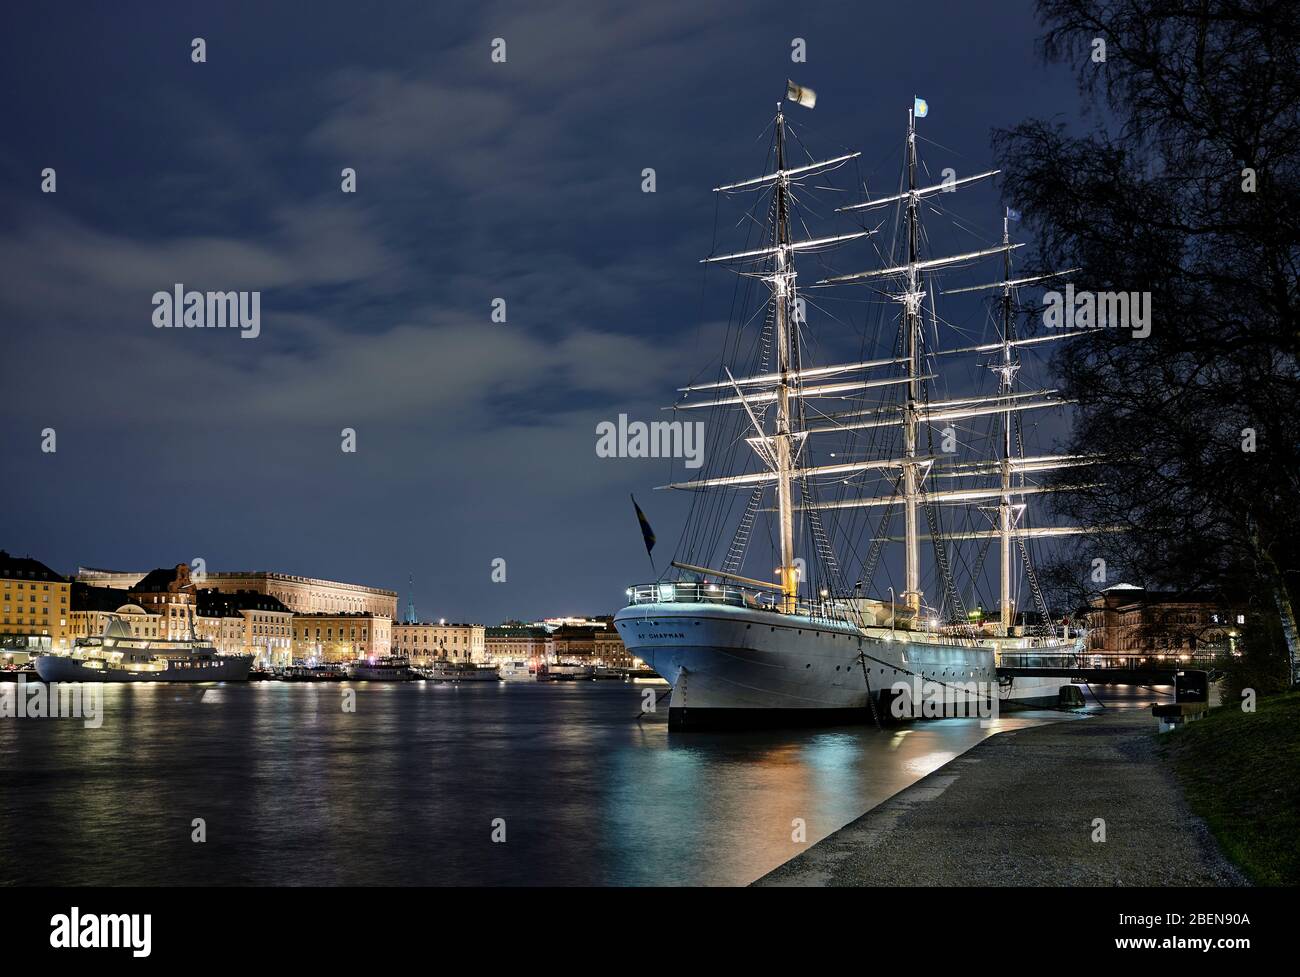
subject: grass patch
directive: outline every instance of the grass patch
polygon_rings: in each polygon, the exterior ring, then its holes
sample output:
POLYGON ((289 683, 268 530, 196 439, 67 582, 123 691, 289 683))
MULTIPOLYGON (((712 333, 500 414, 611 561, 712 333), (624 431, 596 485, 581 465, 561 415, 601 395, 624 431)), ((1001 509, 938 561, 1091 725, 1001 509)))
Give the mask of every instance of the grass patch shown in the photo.
POLYGON ((1207 717, 1161 737, 1160 749, 1186 791, 1190 807, 1206 822, 1225 852, 1257 885, 1300 886, 1300 692, 1260 699, 1255 714, 1243 713, 1238 706, 1222 706, 1207 717))

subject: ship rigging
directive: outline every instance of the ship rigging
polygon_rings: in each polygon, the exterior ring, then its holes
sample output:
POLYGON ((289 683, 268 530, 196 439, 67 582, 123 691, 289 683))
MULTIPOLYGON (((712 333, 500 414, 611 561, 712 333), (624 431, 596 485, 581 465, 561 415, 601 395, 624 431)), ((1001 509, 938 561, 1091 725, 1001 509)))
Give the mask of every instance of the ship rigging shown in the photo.
MULTIPOLYGON (((710 409, 740 411, 748 445, 761 465, 756 471, 674 482, 668 488, 694 491, 752 489, 716 575, 735 575, 742 568, 758 515, 774 515, 775 579, 788 609, 796 606, 806 569, 813 567, 804 596, 834 598, 823 603, 841 609, 850 606, 837 599, 859 595, 879 565, 879 544, 903 543, 903 602, 915 615, 927 610, 922 582, 923 515, 929 525, 945 621, 956 625, 967 619, 960 591, 951 580, 949 542, 997 540, 999 558, 997 620, 1003 635, 1013 629, 1017 613, 1016 589, 1023 569, 1042 614, 1047 612, 1035 577, 1027 541, 1093 531, 1083 528, 1027 525, 1028 497, 1081 486, 1036 484, 1030 477, 1058 469, 1091 465, 1096 458, 1058 455, 1025 456, 1020 414, 1068 403, 1051 389, 1017 389, 1021 349, 1079 335, 1076 330, 1020 337, 1016 330, 1017 290, 1069 272, 1014 275, 1011 253, 1024 245, 1010 239, 1010 210, 1003 215, 1001 241, 978 249, 940 256, 923 255, 922 203, 998 175, 997 169, 920 186, 916 116, 908 111, 903 188, 899 193, 837 207, 837 213, 863 217, 894 207, 904 247, 898 261, 885 260, 882 267, 822 278, 815 288, 867 285, 901 307, 896 355, 806 367, 806 301, 799 288, 796 255, 823 251, 879 234, 879 226, 795 240, 791 229, 795 191, 810 180, 860 158, 859 151, 793 166, 789 165, 790 128, 780 103, 773 122, 772 167, 765 175, 714 188, 720 195, 767 190, 768 238, 761 246, 705 257, 702 263, 737 265, 739 277, 760 280, 769 292, 754 374, 737 377, 725 363, 717 380, 683 386, 676 410, 710 409), (944 295, 981 291, 995 293, 1000 317, 997 342, 941 349, 926 344, 925 321, 939 322, 934 296, 937 275, 997 256, 1002 258, 1002 277, 988 284, 946 289, 944 295), (825 527, 821 513, 853 509, 884 510, 876 533, 853 588, 846 587, 830 539, 847 535, 825 527), (988 368, 997 376, 997 389, 990 395, 932 399, 930 383, 940 378, 938 362, 960 354, 994 354, 988 368), (980 464, 934 448, 934 430, 953 423, 991 417, 997 424, 995 453, 980 464), (902 436, 891 456, 811 465, 809 438, 839 435, 844 450, 831 453, 839 459, 861 447, 856 433, 891 428, 902 436), (857 485, 852 476, 883 472, 892 491, 819 500, 815 487, 838 475, 841 486, 857 485), (974 505, 991 517, 989 528, 943 532, 936 506, 974 505), (938 479, 968 479, 993 474, 998 483, 987 487, 935 488, 938 479), (902 536, 887 535, 896 506, 902 513, 902 536), (849 411, 822 409, 834 401, 857 401, 849 411), (868 401, 875 391, 898 401, 868 401)), ((690 541, 680 562, 698 575, 709 562, 690 541)), ((699 525, 718 521, 718 509, 705 502, 692 513, 699 525)))
MULTIPOLYGON (((1092 530, 1029 523, 1030 500, 1071 486, 1037 482, 1043 472, 1091 466, 1095 457, 1026 452, 1021 417, 1066 403, 1054 390, 1026 384, 1020 353, 1072 334, 1018 334, 1016 291, 1054 276, 1013 272, 1009 213, 999 241, 932 256, 920 210, 937 209, 941 194, 995 177, 997 170, 922 185, 915 112, 909 112, 899 192, 834 208, 859 225, 832 233, 809 230, 816 180, 859 162, 856 150, 817 160, 803 146, 778 102, 764 175, 714 188, 719 199, 751 194, 745 246, 702 258, 706 270, 721 265, 735 272, 735 286, 724 345, 711 380, 698 375, 681 389, 673 411, 708 411, 705 472, 661 487, 694 493, 675 558, 656 582, 628 587, 628 604, 614 620, 627 648, 671 683, 670 727, 852 721, 873 715, 896 683, 912 679, 971 685, 968 695, 1024 704, 1056 704, 1060 681, 998 682, 997 658, 1011 649, 1078 654, 1078 636, 1053 633, 1031 558, 1030 541, 1092 530), (1001 256, 1000 280, 963 291, 991 291, 1001 302, 994 341, 941 343, 936 296, 940 276, 1001 256), (985 555, 994 539, 999 542, 999 611, 995 622, 970 613, 954 569, 968 570, 970 599, 975 599, 985 555), (810 288, 800 288, 798 262, 864 244, 876 251, 875 267, 844 274, 831 269, 810 288), (850 327, 823 307, 832 299, 859 304, 864 286, 878 314, 863 326, 856 356, 842 355, 850 327), (986 357, 996 383, 992 392, 953 389, 958 357, 986 357), (875 580, 887 544, 902 543, 902 589, 885 604, 875 580), (1039 608, 1037 628, 1024 627, 1016 588, 1023 577, 1039 608), (925 592, 923 532, 933 549, 933 592, 925 592), (953 561, 967 541, 979 549, 973 564, 953 561), (889 217, 866 224, 893 207, 893 241, 881 247, 889 217), (980 452, 975 426, 990 425, 980 452), (754 543, 766 530, 768 549, 754 543)), ((811 93, 790 83, 788 98, 811 107, 811 93)))

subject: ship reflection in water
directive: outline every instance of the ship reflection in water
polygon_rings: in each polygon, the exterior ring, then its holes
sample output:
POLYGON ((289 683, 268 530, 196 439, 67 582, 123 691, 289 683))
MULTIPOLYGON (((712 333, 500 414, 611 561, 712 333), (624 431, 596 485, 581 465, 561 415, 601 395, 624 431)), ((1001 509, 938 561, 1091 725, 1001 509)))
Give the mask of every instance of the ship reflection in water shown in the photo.
POLYGON ((750 882, 999 729, 1023 727, 1061 714, 1023 713, 981 725, 977 718, 918 723, 881 732, 870 726, 756 733, 669 733, 663 721, 636 722, 643 689, 606 683, 498 684, 367 683, 356 687, 356 712, 341 711, 341 685, 257 683, 219 686, 133 685, 105 687, 103 728, 91 730, 71 721, 32 719, 0 721, 0 752, 7 756, 0 800, 0 884, 742 884, 750 882), (492 842, 493 820, 505 819, 506 843, 492 842), (192 841, 196 817, 205 821, 206 842, 192 841), (797 818, 806 824, 806 844, 793 841, 797 818))

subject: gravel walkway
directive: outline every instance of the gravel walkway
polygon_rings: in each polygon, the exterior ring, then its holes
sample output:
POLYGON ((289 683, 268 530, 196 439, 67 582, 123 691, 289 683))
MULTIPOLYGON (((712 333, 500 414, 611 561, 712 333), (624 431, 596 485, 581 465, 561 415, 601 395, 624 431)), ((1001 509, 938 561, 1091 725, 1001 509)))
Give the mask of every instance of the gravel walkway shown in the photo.
POLYGON ((759 885, 850 886, 919 885, 923 886, 1004 885, 1059 886, 1213 886, 1249 884, 1223 856, 1202 822, 1189 811, 1179 788, 1155 754, 1155 721, 1147 710, 1112 710, 1085 720, 1063 722, 995 735, 755 882, 759 885), (1092 841, 1095 818, 1105 819, 1105 842, 1092 841))

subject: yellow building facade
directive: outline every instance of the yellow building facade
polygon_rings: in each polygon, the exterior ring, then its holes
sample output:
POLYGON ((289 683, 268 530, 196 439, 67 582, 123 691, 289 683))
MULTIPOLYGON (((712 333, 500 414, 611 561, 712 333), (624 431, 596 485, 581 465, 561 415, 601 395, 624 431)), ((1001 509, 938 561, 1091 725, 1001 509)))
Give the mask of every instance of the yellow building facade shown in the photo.
POLYGON ((397 622, 392 625, 392 654, 410 658, 419 665, 435 660, 448 660, 470 662, 483 662, 488 661, 485 638, 486 627, 477 624, 414 622, 397 622))
POLYGON ((489 661, 498 664, 521 661, 531 662, 535 664, 553 661, 555 649, 551 631, 547 627, 524 625, 504 625, 486 629, 485 639, 486 653, 489 661))
POLYGON ((42 563, 29 557, 14 557, 0 549, 0 658, 11 661, 25 661, 32 651, 69 649, 72 640, 69 632, 70 582, 42 563))
POLYGON ((341 662, 390 656, 392 623, 390 618, 368 613, 320 613, 316 614, 295 614, 292 623, 293 639, 292 648, 293 658, 298 661, 341 662))

